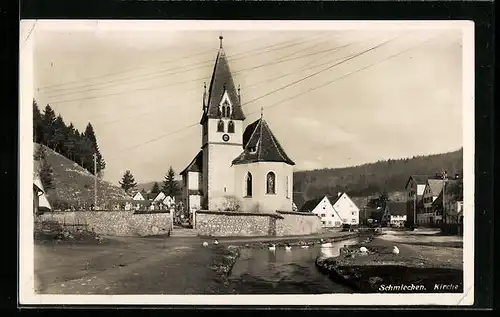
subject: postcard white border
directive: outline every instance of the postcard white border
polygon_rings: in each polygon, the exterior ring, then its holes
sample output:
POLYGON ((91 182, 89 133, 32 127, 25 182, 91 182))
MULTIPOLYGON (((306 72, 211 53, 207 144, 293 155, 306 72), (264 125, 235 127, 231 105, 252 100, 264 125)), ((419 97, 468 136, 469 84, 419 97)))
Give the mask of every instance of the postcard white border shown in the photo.
POLYGON ((175 21, 105 20, 21 20, 20 25, 20 52, 19 159, 20 182, 19 209, 19 304, 24 305, 181 305, 260 305, 271 306, 276 305, 307 306, 336 305, 348 306, 365 305, 386 305, 395 306, 418 305, 472 305, 474 300, 474 131, 474 21, 468 21, 227 21, 197 21, 191 20, 175 21), (84 29, 103 31, 117 29, 178 30, 260 30, 264 31, 281 30, 334 30, 393 29, 395 28, 413 30, 430 29, 434 30, 461 29, 463 33, 463 122, 464 202, 464 294, 354 294, 298 295, 39 295, 34 292, 33 222, 31 185, 33 169, 32 119, 33 81, 33 48, 37 30, 80 30, 84 29))

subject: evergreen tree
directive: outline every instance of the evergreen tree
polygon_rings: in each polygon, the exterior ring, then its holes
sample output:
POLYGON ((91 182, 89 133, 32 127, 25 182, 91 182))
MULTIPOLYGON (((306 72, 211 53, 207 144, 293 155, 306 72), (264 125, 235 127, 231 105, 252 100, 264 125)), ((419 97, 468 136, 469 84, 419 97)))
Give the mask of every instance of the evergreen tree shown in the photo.
POLYGON ((152 194, 156 196, 160 191, 159 184, 156 182, 155 182, 152 187, 150 191, 151 193, 152 194))
POLYGON ((131 170, 127 170, 124 174, 121 181, 119 183, 121 187, 121 188, 125 190, 125 192, 129 193, 129 191, 137 186, 137 184, 135 181, 134 177, 130 171, 131 170))
POLYGON ((93 127, 90 122, 86 127, 84 135, 90 144, 92 151, 96 153, 97 157, 97 171, 98 173, 105 168, 105 162, 99 150, 98 146, 97 141, 93 127))
POLYGON ((76 161, 76 156, 77 150, 76 146, 78 138, 77 138, 76 134, 76 130, 72 123, 70 123, 68 127, 67 125, 66 132, 67 137, 65 142, 66 154, 67 158, 68 158, 73 161, 76 161))
POLYGON ((46 155, 46 151, 44 145, 39 145, 36 149, 34 154, 34 158, 35 160, 40 162, 40 169, 38 172, 44 189, 52 189, 54 188, 53 183, 53 171, 51 165, 47 162, 46 155))
POLYGON ((41 144, 43 143, 44 137, 43 123, 42 121, 43 117, 39 108, 38 105, 34 99, 33 101, 33 138, 34 142, 41 144))
POLYGON ((179 191, 179 187, 177 182, 175 179, 175 172, 172 167, 171 165, 165 177, 163 184, 163 189, 164 194, 168 196, 175 197, 178 195, 179 191))
POLYGON ((41 142, 49 147, 49 148, 54 149, 54 126, 56 119, 55 113, 53 109, 48 105, 47 105, 44 111, 43 118, 42 116, 43 132, 43 142, 41 142))
POLYGON ((53 129, 53 150, 65 156, 67 156, 66 146, 67 134, 67 128, 60 114, 56 117, 56 118, 54 122, 53 129))
POLYGON ((41 160, 41 167, 39 172, 40 178, 40 179, 45 190, 52 189, 54 188, 53 181, 53 171, 51 165, 48 163, 46 159, 42 159, 44 160, 41 160))

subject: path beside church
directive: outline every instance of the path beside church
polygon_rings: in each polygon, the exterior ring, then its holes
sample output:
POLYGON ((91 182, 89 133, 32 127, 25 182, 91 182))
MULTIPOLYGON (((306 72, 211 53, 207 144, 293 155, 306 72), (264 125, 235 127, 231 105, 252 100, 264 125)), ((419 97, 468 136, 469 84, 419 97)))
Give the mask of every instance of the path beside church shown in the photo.
MULTIPOLYGON (((35 245, 35 270, 36 288, 40 293, 89 294, 201 294, 217 293, 223 286, 219 276, 210 268, 216 255, 212 250, 213 244, 206 248, 202 247, 202 241, 212 241, 195 236, 185 238, 113 238, 109 244, 97 245, 35 245)), ((250 237, 246 238, 220 238, 221 245, 230 244, 269 241, 269 237, 250 237)), ((307 239, 330 238, 346 234, 346 232, 328 232, 320 235, 300 237, 286 237, 272 238, 272 240, 281 240, 294 238, 307 239)))

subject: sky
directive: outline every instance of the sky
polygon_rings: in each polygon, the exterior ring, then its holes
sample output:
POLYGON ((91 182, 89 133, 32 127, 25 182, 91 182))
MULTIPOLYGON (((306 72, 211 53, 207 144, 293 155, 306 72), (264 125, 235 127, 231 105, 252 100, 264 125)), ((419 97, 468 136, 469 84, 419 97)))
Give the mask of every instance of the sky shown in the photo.
POLYGON ((458 28, 377 28, 369 27, 324 29, 320 30, 296 28, 289 30, 267 28, 241 29, 218 27, 190 29, 163 27, 142 27, 138 24, 116 25, 99 22, 82 22, 77 26, 61 23, 45 24, 40 20, 33 30, 34 48, 34 97, 42 109, 48 104, 68 123, 72 122, 81 132, 90 121, 95 130, 99 147, 106 162, 104 179, 117 184, 125 171, 129 169, 139 183, 163 179, 170 165, 177 173, 185 168, 200 149, 203 84, 209 83, 219 45, 219 35, 224 35, 223 44, 236 85, 240 85, 246 126, 259 118, 262 107, 265 119, 289 156, 295 161, 297 170, 352 166, 375 161, 454 151, 463 146, 462 127, 463 96, 462 61, 462 31, 458 28))

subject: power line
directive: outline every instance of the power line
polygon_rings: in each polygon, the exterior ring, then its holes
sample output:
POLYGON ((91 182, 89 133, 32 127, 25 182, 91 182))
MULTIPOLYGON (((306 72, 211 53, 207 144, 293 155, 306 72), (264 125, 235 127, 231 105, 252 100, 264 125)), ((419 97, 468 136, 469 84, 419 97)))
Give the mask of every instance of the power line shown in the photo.
MULTIPOLYGON (((148 65, 141 66, 133 68, 105 74, 86 78, 60 84, 56 84, 44 86, 38 89, 44 90, 48 89, 49 90, 64 90, 56 88, 52 89, 50 88, 55 87, 60 87, 91 80, 104 78, 130 72, 140 70, 138 69, 150 68, 158 65, 171 63, 179 61, 176 59, 172 60, 162 61, 156 64, 148 65)), ((213 49, 208 50, 204 51, 198 53, 180 58, 181 59, 191 58, 197 56, 213 53, 213 49)), ((251 40, 246 40, 238 44, 234 44, 235 46, 238 45, 238 46, 244 43, 250 42, 255 39, 249 39, 251 40)))
MULTIPOLYGON (((56 89, 59 91, 65 91, 96 86, 100 86, 95 88, 90 88, 86 90, 64 93, 60 94, 56 93, 57 94, 47 97, 57 97, 91 91, 99 90, 108 88, 123 84, 128 84, 138 82, 142 82, 153 79, 160 78, 166 75, 170 75, 182 73, 189 71, 194 71, 206 68, 211 66, 213 62, 213 58, 208 60, 203 61, 188 65, 186 66, 191 68, 185 69, 185 67, 175 67, 149 73, 130 76, 122 78, 114 79, 99 83, 87 84, 75 87, 64 88, 56 89), (202 65, 206 65, 202 67, 192 67, 195 66, 200 66, 202 65), (106 87, 102 87, 102 85, 106 85, 106 87)), ((243 54, 243 56, 234 59, 232 60, 237 60, 262 54, 275 50, 279 50, 293 46, 299 45, 311 41, 311 39, 308 40, 297 43, 295 39, 291 45, 290 45, 260 52, 255 54, 250 55, 251 52, 262 49, 269 49, 273 47, 285 44, 290 41, 281 42, 270 46, 253 49, 235 54, 234 56, 238 56, 243 54)))
POLYGON ((261 99, 271 94, 281 90, 285 89, 298 83, 308 79, 317 75, 321 73, 329 70, 336 66, 340 65, 353 59, 374 50, 393 41, 396 37, 389 40, 356 54, 330 66, 300 79, 291 83, 274 90, 270 92, 253 99, 245 103, 245 107, 246 106, 251 103, 261 99))
POLYGON ((29 39, 37 23, 38 19, 36 19, 33 24, 33 25, 29 31, 27 36, 25 40, 24 40, 22 44, 24 45, 22 46, 23 48, 25 44, 29 39))
MULTIPOLYGON (((175 86, 186 83, 209 79, 210 77, 205 76, 205 77, 198 78, 181 82, 172 83, 159 85, 151 87, 147 87, 129 90, 106 94, 95 96, 84 97, 80 98, 68 99, 56 101, 52 101, 49 103, 56 104, 60 104, 70 102, 81 101, 85 100, 102 98, 106 97, 113 96, 135 92, 140 91, 145 91, 168 87, 171 86, 175 86)), ((286 58, 279 59, 278 61, 274 61, 265 63, 259 65, 241 69, 233 72, 231 72, 233 76, 240 73, 245 71, 254 70, 265 66, 274 65, 298 59, 328 52, 335 51, 353 44, 352 43, 342 46, 328 49, 321 51, 286 59, 286 58)))
MULTIPOLYGON (((156 107, 145 112, 127 117, 101 123, 102 124, 114 124, 122 121, 139 117, 151 114, 153 112, 158 110, 156 107)), ((281 75, 277 77, 270 78, 265 80, 254 83, 245 87, 245 90, 262 84, 271 81, 285 77, 290 75, 296 73, 296 69, 295 71, 289 72, 281 75)), ((328 61, 327 63, 323 63, 315 66, 310 69, 314 69, 325 65, 326 64, 330 64, 332 61, 328 61)), ((308 65, 318 60, 309 61, 306 65, 301 66, 299 69, 300 70, 306 67, 308 65)), ((178 105, 173 106, 163 107, 162 110, 180 106, 178 105)), ((184 91, 184 93, 196 90, 198 90, 198 86, 197 88, 184 91)), ((121 110, 130 108, 134 108, 138 105, 135 105, 131 107, 126 107, 119 110, 121 110)), ((104 117, 102 116, 94 117, 93 119, 104 117)), ((338 60, 342 58, 338 58, 333 61, 339 61, 338 60)), ((352 54, 347 57, 353 56, 355 54, 352 54)), ((185 101, 182 105, 186 104, 185 101)))
MULTIPOLYGON (((368 65, 357 70, 346 74, 333 80, 327 82, 323 84, 312 88, 304 92, 302 92, 282 100, 263 108, 270 108, 278 105, 295 98, 308 93, 317 89, 327 86, 331 84, 347 77, 354 74, 367 69, 383 62, 401 55, 409 51, 441 36, 442 34, 434 37, 426 40, 410 47, 404 50, 389 56, 372 64, 368 65)), ((247 114, 250 115, 256 113, 261 110, 257 110, 247 114)))
MULTIPOLYGON (((190 125, 189 125, 172 132, 169 133, 150 140, 144 143, 139 144, 135 146, 120 151, 120 153, 123 152, 131 150, 162 139, 168 136, 173 134, 199 125, 199 123, 195 123, 190 125)), ((373 50, 394 40, 396 38, 392 38, 394 39, 389 40, 357 54, 356 53, 354 57, 348 59, 350 60, 363 54, 369 51, 373 50)), ((282 89, 283 88, 278 88, 262 96, 255 99, 253 100, 259 99, 266 96, 278 91, 282 89)), ((302 79, 306 79, 311 77, 313 76, 309 75, 302 79)), ((332 67, 338 65, 340 64, 338 63, 332 66, 332 67)), ((349 60, 345 60, 342 62, 346 62, 349 60)), ((254 113, 253 111, 252 113, 248 113, 250 114, 254 113)), ((329 70, 331 67, 328 68, 329 70)), ((289 86, 291 85, 286 85, 289 86)))

